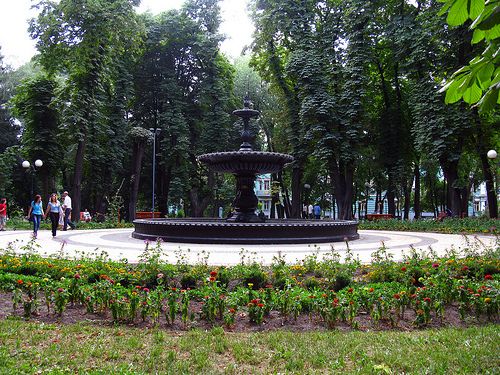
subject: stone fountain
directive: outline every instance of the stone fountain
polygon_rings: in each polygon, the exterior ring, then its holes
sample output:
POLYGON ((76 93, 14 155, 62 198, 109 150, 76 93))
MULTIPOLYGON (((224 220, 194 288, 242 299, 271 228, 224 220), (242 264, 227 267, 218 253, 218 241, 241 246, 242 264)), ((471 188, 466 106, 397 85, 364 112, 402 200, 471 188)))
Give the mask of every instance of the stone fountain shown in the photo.
POLYGON ((198 160, 208 165, 211 170, 222 173, 232 173, 236 179, 236 195, 233 203, 234 213, 226 219, 209 218, 157 219, 139 219, 134 221, 135 230, 132 234, 133 238, 153 240, 160 238, 169 242, 221 244, 231 243, 238 244, 323 243, 358 239, 357 221, 284 219, 272 219, 268 220, 256 214, 258 200, 254 191, 254 183, 257 175, 278 172, 294 160, 292 156, 285 154, 270 152, 254 151, 252 145, 252 134, 249 128, 250 119, 259 115, 259 111, 250 108, 250 100, 245 96, 243 109, 236 110, 232 113, 243 120, 242 143, 238 151, 220 152, 199 155, 198 160))

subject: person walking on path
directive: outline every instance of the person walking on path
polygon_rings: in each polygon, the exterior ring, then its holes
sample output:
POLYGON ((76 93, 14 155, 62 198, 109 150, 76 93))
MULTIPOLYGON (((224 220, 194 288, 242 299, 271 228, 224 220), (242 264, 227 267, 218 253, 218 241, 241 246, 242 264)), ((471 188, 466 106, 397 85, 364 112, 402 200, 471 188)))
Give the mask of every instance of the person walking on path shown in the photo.
POLYGON ((320 219, 321 213, 321 207, 317 204, 315 204, 313 209, 314 211, 314 215, 315 219, 320 219))
POLYGON ((31 214, 33 218, 33 236, 36 240, 37 236, 37 233, 39 229, 43 213, 43 204, 41 198, 41 196, 37 194, 34 198, 34 199, 31 203, 28 214, 28 218, 31 218, 31 214))
POLYGON ((310 204, 308 206, 308 218, 311 219, 313 218, 313 206, 314 205, 310 204))
POLYGON ((71 220, 72 202, 71 198, 68 193, 67 191, 64 191, 62 196, 63 198, 63 204, 64 218, 63 231, 66 231, 68 225, 72 228, 70 229, 75 229, 75 225, 74 224, 71 220))
POLYGON ((45 214, 45 220, 49 215, 51 222, 52 237, 56 237, 57 228, 59 223, 60 209, 60 203, 57 198, 57 195, 58 194, 54 193, 50 196, 50 200, 47 206, 47 208, 45 214))
POLYGON ((7 203, 5 198, 2 198, 0 201, 0 231, 5 231, 5 228, 7 216, 7 203))

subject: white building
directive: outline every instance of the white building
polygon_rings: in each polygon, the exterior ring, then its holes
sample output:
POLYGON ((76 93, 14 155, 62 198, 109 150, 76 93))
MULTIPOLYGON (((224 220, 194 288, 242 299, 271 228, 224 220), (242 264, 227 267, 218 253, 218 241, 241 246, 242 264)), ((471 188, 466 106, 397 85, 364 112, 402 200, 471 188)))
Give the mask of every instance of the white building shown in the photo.
POLYGON ((256 195, 258 199, 259 205, 266 216, 266 217, 270 218, 271 204, 271 174, 264 174, 262 175, 258 175, 255 181, 255 185, 254 190, 256 195))

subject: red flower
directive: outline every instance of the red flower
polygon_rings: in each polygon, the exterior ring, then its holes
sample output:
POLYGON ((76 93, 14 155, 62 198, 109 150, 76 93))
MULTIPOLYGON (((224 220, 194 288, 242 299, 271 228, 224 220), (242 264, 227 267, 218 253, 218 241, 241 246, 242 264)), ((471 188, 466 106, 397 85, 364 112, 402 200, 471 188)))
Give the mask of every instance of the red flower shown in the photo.
POLYGON ((260 299, 252 299, 250 302, 253 304, 258 304, 260 301, 260 299))
POLYGON ((141 290, 142 288, 142 287, 138 285, 138 286, 135 287, 136 289, 141 290))
POLYGON ((214 277, 210 277, 209 281, 211 282, 215 282, 216 280, 216 278, 214 277))
POLYGON ((485 275, 484 279, 487 280, 492 280, 493 279, 492 275, 488 274, 486 275, 485 275))
POLYGON ((146 294, 147 293, 150 291, 149 288, 145 288, 147 287, 143 288, 143 290, 146 294))
POLYGON ((327 294, 323 293, 322 296, 322 298, 327 298, 327 294))
POLYGON ((353 293, 353 288, 349 288, 347 292, 349 293, 353 293))
POLYGON ((433 263, 432 266, 434 268, 438 268, 439 266, 439 264, 437 263, 433 263))
POLYGON ((470 269, 469 268, 468 266, 463 266, 462 269, 462 271, 466 271, 470 269))
POLYGON ((60 293, 63 293, 64 291, 64 289, 63 288, 59 288, 56 290, 60 293))
POLYGON ((74 276, 75 279, 80 279, 81 277, 77 272, 74 276))
POLYGON ((355 302, 351 300, 349 303, 351 305, 355 304, 353 303, 355 302))
POLYGON ((369 290, 370 293, 374 292, 374 288, 372 286, 369 290))
POLYGON ((312 299, 316 298, 316 296, 314 295, 309 295, 309 298, 312 299))
POLYGON ((262 303, 260 303, 256 305, 260 308, 264 307, 264 304, 262 303))
POLYGON ((266 283, 265 288, 269 289, 273 288, 273 285, 271 284, 267 284, 266 283))
POLYGON ((401 271, 405 272, 407 269, 407 268, 403 266, 401 269, 401 271))
POLYGON ((400 294, 396 293, 395 295, 394 293, 394 298, 398 300, 400 299, 400 294))
POLYGON ((332 303, 334 306, 337 306, 339 302, 338 298, 335 298, 332 303))
POLYGON ((23 280, 19 279, 18 278, 17 283, 18 285, 22 285, 24 283, 23 280))
POLYGON ((215 278, 217 275, 218 274, 217 271, 211 271, 210 274, 210 276, 215 278))
POLYGON ((422 300, 428 303, 432 302, 430 301, 432 300, 428 297, 426 297, 422 300))
POLYGON ((231 308, 227 311, 231 314, 235 314, 236 310, 233 308, 231 308))

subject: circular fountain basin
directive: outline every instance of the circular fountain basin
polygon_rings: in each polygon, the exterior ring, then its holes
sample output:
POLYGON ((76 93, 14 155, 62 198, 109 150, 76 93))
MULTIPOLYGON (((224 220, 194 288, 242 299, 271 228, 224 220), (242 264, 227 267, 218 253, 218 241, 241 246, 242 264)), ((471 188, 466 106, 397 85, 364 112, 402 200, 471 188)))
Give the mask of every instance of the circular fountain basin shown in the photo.
POLYGON ((284 165, 293 161, 295 159, 290 155, 272 152, 252 151, 230 151, 228 152, 220 152, 205 154, 198 156, 198 160, 208 165, 214 172, 235 173, 252 173, 257 174, 272 173, 276 173, 282 170, 284 165))
POLYGON ((161 239, 167 242, 210 244, 297 244, 338 242, 358 239, 357 226, 357 221, 315 220, 287 219, 280 220, 272 219, 268 220, 264 223, 253 223, 227 222, 223 219, 209 218, 184 218, 182 219, 139 219, 134 221, 135 230, 132 234, 132 238, 154 241, 161 239))

